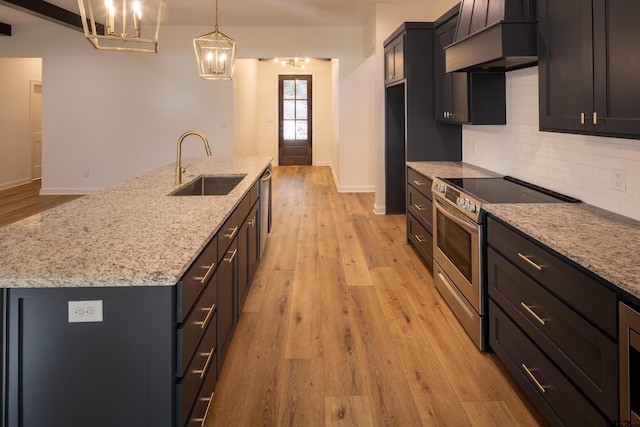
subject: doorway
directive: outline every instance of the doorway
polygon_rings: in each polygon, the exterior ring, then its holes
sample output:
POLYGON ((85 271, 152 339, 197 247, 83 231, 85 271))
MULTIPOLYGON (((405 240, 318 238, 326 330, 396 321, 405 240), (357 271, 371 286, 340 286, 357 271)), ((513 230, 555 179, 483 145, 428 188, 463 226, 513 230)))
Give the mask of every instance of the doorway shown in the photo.
POLYGON ((42 175, 42 82, 38 81, 31 81, 30 84, 31 88, 30 95, 30 118, 31 140, 32 149, 31 162, 31 179, 34 180, 41 179, 42 175))
POLYGON ((279 125, 278 150, 279 165, 312 165, 312 75, 279 75, 278 83, 279 125))

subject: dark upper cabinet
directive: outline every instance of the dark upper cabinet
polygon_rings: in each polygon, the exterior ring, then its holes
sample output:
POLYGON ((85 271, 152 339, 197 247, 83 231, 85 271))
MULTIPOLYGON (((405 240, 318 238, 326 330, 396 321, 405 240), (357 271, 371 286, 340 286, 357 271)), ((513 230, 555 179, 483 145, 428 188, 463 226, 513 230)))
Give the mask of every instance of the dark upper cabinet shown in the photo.
POLYGON ((391 43, 385 47, 384 53, 385 63, 385 84, 393 83, 404 78, 404 35, 401 35, 391 43))
POLYGON ((637 77, 640 73, 640 33, 637 29, 637 18, 640 14, 640 3, 635 0, 567 0, 562 1, 538 0, 539 43, 540 130, 589 134, 640 139, 640 103, 636 102, 640 94, 640 81, 637 77))
POLYGON ((438 123, 435 119, 434 24, 427 22, 405 22, 384 41, 385 58, 385 213, 390 214, 404 214, 406 210, 406 161, 460 161, 462 157, 462 131, 460 126, 438 123), (395 57, 395 81, 389 82, 390 72, 389 61, 391 57, 395 57), (398 69, 402 69, 402 78, 399 77, 398 69), (398 64, 401 57, 402 65, 398 64))
POLYGON ((459 72, 447 73, 445 69, 446 64, 444 48, 454 42, 459 13, 459 5, 457 5, 436 21, 435 40, 436 104, 436 121, 460 124, 506 124, 506 107, 505 72, 481 72, 475 73, 459 72))

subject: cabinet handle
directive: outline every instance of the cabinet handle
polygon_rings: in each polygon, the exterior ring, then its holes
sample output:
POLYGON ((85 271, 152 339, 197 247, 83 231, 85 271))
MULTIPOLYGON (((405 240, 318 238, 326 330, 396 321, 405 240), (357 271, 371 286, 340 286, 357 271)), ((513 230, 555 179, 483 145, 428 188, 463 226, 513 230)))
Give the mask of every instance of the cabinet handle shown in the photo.
POLYGON ((199 279, 201 284, 203 284, 207 282, 210 276, 215 268, 216 264, 215 262, 211 262, 213 263, 209 266, 205 266, 202 268, 209 268, 203 277, 197 277, 194 279, 198 280, 199 279))
POLYGON ((238 226, 237 226, 233 228, 227 228, 232 232, 228 234, 226 234, 223 236, 226 237, 230 240, 232 240, 238 230, 238 226))
POLYGON ((580 122, 583 126, 585 123, 585 114, 583 111, 580 116, 580 122))
POLYGON ((229 251, 228 250, 227 254, 231 253, 231 256, 228 258, 224 258, 223 261, 231 263, 236 255, 237 254, 237 250, 236 248, 233 252, 229 251))
POLYGON ((200 374, 200 379, 204 379, 208 370, 213 355, 215 350, 216 349, 212 348, 209 353, 201 353, 201 355, 207 355, 207 358, 203 367, 201 370, 195 370, 194 373, 200 374))
POLYGON ((414 204, 414 207, 419 211, 423 211, 427 209, 424 206, 416 204, 414 204))
POLYGON ((256 218, 254 217, 252 218, 247 221, 248 225, 251 225, 249 226, 254 227, 256 223, 256 218))
POLYGON ((545 324, 545 320, 543 319, 538 315, 528 306, 523 302, 521 302, 520 305, 536 320, 542 325, 544 326, 545 324))
POLYGON ((205 422, 208 415, 209 409, 213 399, 215 392, 213 392, 210 396, 209 398, 204 398, 200 400, 204 401, 208 401, 208 403, 204 414, 202 418, 194 418, 193 421, 202 423, 199 426, 204 427, 205 422))
POLYGON ((207 310, 208 311, 203 321, 195 322, 196 325, 200 325, 201 329, 205 330, 207 326, 211 319, 212 315, 215 310, 216 306, 214 303, 210 308, 203 308, 203 310, 207 310))
POLYGON ((539 265, 532 261, 531 259, 524 255, 519 252, 516 254, 522 259, 528 263, 530 265, 535 268, 539 271, 542 271, 542 266, 539 265))
POLYGON ((421 235, 414 234, 414 236, 419 243, 422 243, 426 241, 427 240, 423 237, 425 236, 419 236, 421 235))
POLYGON ((597 112, 593 112, 593 125, 597 125, 597 112))
POLYGON ((540 383, 527 366, 523 363, 521 365, 526 374, 527 374, 541 393, 545 393, 546 391, 545 387, 540 384, 540 383))
POLYGON ((413 180, 413 183, 417 185, 417 186, 421 186, 427 184, 423 181, 417 180, 413 180))

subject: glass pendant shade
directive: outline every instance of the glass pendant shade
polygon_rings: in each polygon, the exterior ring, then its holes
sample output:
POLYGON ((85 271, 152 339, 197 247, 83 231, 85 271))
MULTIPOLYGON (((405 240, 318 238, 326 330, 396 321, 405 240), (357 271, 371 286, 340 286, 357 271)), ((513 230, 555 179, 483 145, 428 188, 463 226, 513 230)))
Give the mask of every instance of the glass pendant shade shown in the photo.
POLYGON ((236 51, 236 46, 234 41, 230 38, 216 30, 214 32, 198 37, 193 40, 200 77, 210 80, 231 80, 233 75, 236 51))
POLYGON ((81 18, 85 35, 95 48, 101 50, 144 52, 158 53, 159 35, 166 0, 78 0, 81 18))

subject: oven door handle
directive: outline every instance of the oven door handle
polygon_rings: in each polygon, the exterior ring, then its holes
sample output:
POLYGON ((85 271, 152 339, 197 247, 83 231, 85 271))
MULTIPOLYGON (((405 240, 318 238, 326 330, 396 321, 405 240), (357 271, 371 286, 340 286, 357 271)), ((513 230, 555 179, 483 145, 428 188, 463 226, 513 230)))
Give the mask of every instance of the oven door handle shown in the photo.
POLYGON ((478 233, 478 228, 477 224, 469 222, 459 218, 448 211, 446 207, 439 202, 436 197, 433 197, 433 202, 437 210, 443 214, 446 217, 468 231, 474 233, 478 233))

